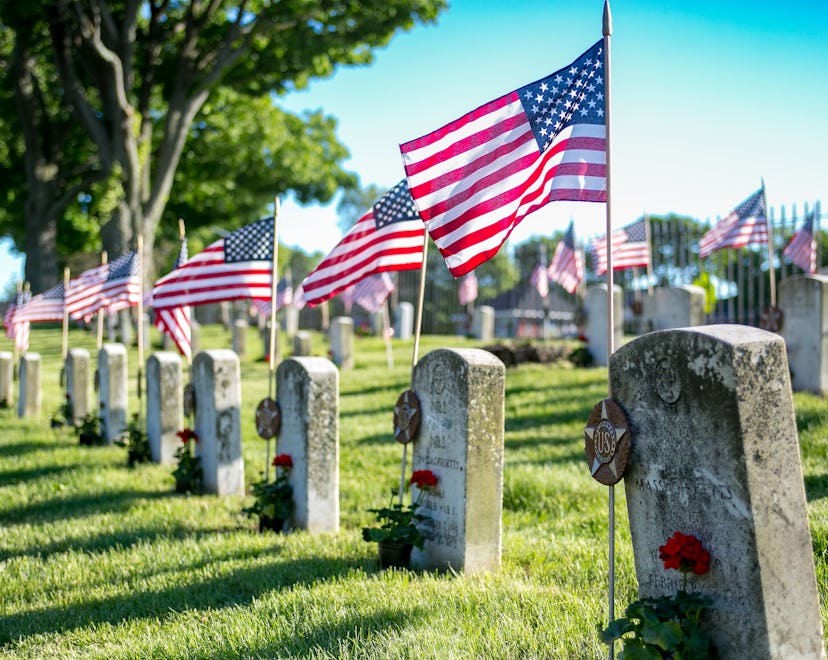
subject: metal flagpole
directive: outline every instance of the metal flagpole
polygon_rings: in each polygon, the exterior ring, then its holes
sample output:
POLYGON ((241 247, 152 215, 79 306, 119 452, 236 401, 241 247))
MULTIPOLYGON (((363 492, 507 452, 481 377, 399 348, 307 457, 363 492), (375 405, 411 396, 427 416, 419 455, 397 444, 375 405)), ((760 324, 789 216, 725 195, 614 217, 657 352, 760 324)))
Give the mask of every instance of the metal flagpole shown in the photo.
MULTIPOLYGON (((103 341, 103 327, 104 309, 102 308, 98 309, 97 321, 97 348, 99 351, 102 347, 103 341)), ((103 250, 101 254, 101 266, 106 265, 108 262, 107 250, 103 250)))
MULTIPOLYGON (((429 235, 427 231, 424 231, 422 264, 418 298, 418 311, 415 325, 414 342, 411 369, 411 383, 413 388, 413 381, 414 369, 418 361, 419 345, 421 331, 424 302, 424 296, 426 277, 428 246, 429 235)), ((403 446, 403 452, 399 496, 399 504, 403 505, 403 493, 404 489, 407 459, 407 442, 403 446)))
POLYGON ((143 300, 144 291, 143 286, 143 237, 139 230, 136 242, 136 256, 138 265, 139 287, 139 294, 137 306, 138 325, 137 326, 138 358, 137 381, 137 390, 139 405, 139 421, 142 417, 142 373, 144 365, 144 330, 143 317, 144 313, 143 300))
MULTIPOLYGON (((274 399, 276 340, 276 314, 278 287, 278 215, 280 211, 280 201, 278 195, 274 200, 273 223, 273 246, 272 269, 271 303, 269 345, 269 356, 268 397, 274 399)), ((266 458, 265 481, 269 481, 270 447, 269 437, 266 441, 266 458)))
POLYGON ((768 237, 769 270, 770 284, 770 307, 776 308, 776 291, 774 255, 774 249, 772 225, 769 210, 767 205, 765 185, 762 177, 761 181, 763 200, 765 212, 768 237))
MULTIPOLYGON (((611 161, 610 139, 611 133, 610 96, 611 92, 610 75, 610 38, 612 31, 612 24, 609 0, 605 0, 603 9, 602 28, 604 52, 605 100, 606 192, 606 237, 608 310, 607 317, 607 365, 614 350, 614 299, 613 292, 614 286, 612 256, 611 161)), ((612 622, 615 618, 614 609, 615 587, 615 502, 614 485, 610 485, 608 495, 609 530, 608 535, 608 620, 612 622)), ((610 660, 614 657, 614 642, 609 644, 609 656, 610 660)), ((608 398, 612 397, 611 382, 608 377, 608 398)))

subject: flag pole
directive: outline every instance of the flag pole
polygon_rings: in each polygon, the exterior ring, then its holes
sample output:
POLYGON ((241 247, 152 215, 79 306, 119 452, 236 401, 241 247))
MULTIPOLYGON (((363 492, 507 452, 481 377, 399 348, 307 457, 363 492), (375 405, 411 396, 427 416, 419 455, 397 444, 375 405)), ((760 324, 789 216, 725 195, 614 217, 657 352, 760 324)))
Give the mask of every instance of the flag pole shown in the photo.
MULTIPOLYGON (((610 38, 612 31, 612 24, 609 0, 605 0, 603 9, 602 26, 604 53, 605 96, 606 162, 606 236, 608 309, 607 318, 607 365, 614 350, 614 312, 612 248, 611 236, 612 232, 611 183, 611 135, 610 96, 611 92, 610 75, 610 38)), ((610 485, 608 496, 609 531, 608 536, 608 620, 612 622, 615 618, 614 610, 615 588, 615 500, 614 485, 610 485)), ((609 644, 609 659, 614 658, 614 643, 609 644)), ((608 397, 612 397, 611 381, 608 377, 608 397)))
MULTIPOLYGON (((189 352, 184 355, 185 360, 188 370, 190 381, 192 383, 192 345, 189 352)), ((178 218, 179 238, 180 245, 185 239, 186 234, 185 229, 185 224, 183 218, 178 218)), ((192 308, 188 306, 191 314, 192 312, 192 308)))
MULTIPOLYGON (((18 363, 20 355, 17 343, 16 332, 13 332, 13 374, 17 376, 18 363)), ((15 300, 15 315, 19 311, 18 307, 21 305, 23 286, 23 280, 17 280, 17 290, 15 300)), ((12 326, 14 326, 14 322, 12 317, 12 326)))
POLYGON ((62 357, 65 363, 68 353, 68 336, 69 314, 65 302, 70 280, 70 269, 65 266, 63 279, 64 285, 64 301, 62 325, 62 357))
POLYGON ((394 368, 394 362, 391 338, 390 317, 388 309, 388 300, 384 300, 382 304, 383 335, 386 347, 387 362, 389 370, 394 368))
POLYGON ((144 330, 143 317, 144 313, 143 300, 143 260, 142 256, 143 250, 143 236, 140 229, 136 241, 136 256, 138 265, 139 287, 139 294, 137 306, 137 314, 138 318, 137 333, 138 350, 137 389, 139 408, 138 414, 140 420, 142 409, 141 405, 142 397, 142 374, 144 363, 144 330))
MULTIPOLYGON (((97 350, 102 349, 103 339, 103 327, 104 309, 100 308, 98 311, 97 322, 97 350)), ((107 250, 103 250, 101 254, 101 266, 106 265, 108 262, 107 250)))
MULTIPOLYGON (((413 382, 414 370, 418 360, 419 346, 422 323, 427 264, 428 242, 429 237, 428 232, 424 230, 423 249, 418 298, 418 311, 415 325, 414 342, 411 369, 411 383, 413 388, 413 382)), ((404 442, 399 495, 399 504, 403 505, 403 496, 407 463, 407 450, 408 444, 404 442)))
POLYGON ((648 295, 653 296, 653 274, 651 241, 651 228, 649 215, 645 212, 644 214, 645 226, 645 239, 647 243, 648 249, 647 273, 648 291, 648 295))
POLYGON ((776 307, 776 280, 774 258, 774 244, 772 227, 769 210, 767 204, 765 184, 762 177, 761 182, 763 199, 768 238, 769 272, 770 282, 769 286, 770 302, 770 307, 776 307))
MULTIPOLYGON (((274 399, 276 339, 276 316, 278 280, 277 276, 278 264, 278 217, 280 210, 280 200, 277 195, 274 199, 273 224, 273 247, 272 270, 271 301, 269 345, 269 351, 268 362, 269 366, 268 387, 268 397, 274 399)), ((270 447, 269 437, 266 441, 266 458, 265 481, 269 481, 270 447)))

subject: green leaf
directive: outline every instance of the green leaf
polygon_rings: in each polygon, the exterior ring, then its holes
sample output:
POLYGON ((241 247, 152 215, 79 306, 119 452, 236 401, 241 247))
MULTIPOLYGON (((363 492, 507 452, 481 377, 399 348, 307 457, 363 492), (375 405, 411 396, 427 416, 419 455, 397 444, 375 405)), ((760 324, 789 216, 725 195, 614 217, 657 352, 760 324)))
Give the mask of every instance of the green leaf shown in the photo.
POLYGON ((648 644, 655 645, 662 649, 669 651, 675 651, 684 638, 683 632, 680 625, 676 621, 658 622, 654 622, 647 621, 642 628, 641 635, 642 640, 648 644))
POLYGON ((634 630, 635 628, 634 624, 627 618, 621 618, 611 621, 607 627, 600 631, 600 637, 603 642, 606 643, 619 639, 625 634, 634 630))

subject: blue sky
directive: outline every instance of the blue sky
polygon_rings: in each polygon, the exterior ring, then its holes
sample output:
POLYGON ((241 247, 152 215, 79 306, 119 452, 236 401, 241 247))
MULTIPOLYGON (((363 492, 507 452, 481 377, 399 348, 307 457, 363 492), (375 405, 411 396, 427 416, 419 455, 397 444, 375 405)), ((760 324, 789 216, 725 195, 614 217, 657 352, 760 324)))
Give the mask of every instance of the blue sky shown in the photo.
MULTIPOLYGON (((613 20, 611 86, 613 227, 625 226, 641 214, 674 212, 704 219, 724 215, 765 181, 770 206, 822 202, 823 214, 828 213, 828 4, 825 0, 779 2, 720 0, 617 0, 612 5, 613 20)), ((334 77, 279 99, 279 104, 292 111, 320 108, 339 119, 338 135, 352 153, 346 166, 359 174, 362 182, 390 187, 404 176, 398 144, 431 131, 486 102, 563 67, 601 37, 602 0, 568 0, 522 1, 454 0, 436 25, 422 26, 394 38, 369 67, 340 70, 334 77)), ((288 245, 326 252, 340 239, 334 204, 301 208, 288 199, 282 204, 280 239, 288 245)), ((604 204, 552 203, 526 218, 513 234, 511 243, 563 230, 573 218, 579 241, 604 233, 604 204)), ((20 264, 0 248, 0 286, 19 272, 20 264)))

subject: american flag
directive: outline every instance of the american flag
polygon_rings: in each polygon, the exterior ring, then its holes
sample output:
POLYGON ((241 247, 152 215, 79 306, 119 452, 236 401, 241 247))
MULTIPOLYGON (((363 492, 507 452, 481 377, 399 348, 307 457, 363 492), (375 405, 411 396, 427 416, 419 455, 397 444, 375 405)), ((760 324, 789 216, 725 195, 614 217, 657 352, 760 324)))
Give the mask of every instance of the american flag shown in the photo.
POLYGON ((389 271, 420 269, 422 264, 424 236, 424 225, 417 212, 409 191, 407 181, 403 180, 396 185, 377 202, 353 227, 302 283, 305 303, 312 306, 327 300, 369 275, 389 271))
MULTIPOLYGON (((289 305, 293 302, 293 289, 291 284, 286 278, 282 278, 277 285, 276 307, 277 311, 284 306, 289 305)), ((269 319, 271 315, 272 303, 272 297, 266 301, 260 300, 253 300, 252 304, 258 315, 269 319)))
POLYGON ((351 294, 352 300, 368 312, 374 314, 378 312, 390 293, 394 291, 394 285, 391 278, 387 272, 383 272, 365 278, 355 285, 351 294))
POLYGON ((794 235, 789 243, 783 251, 783 255, 788 257, 792 262, 808 273, 815 273, 817 268, 816 258, 817 252, 817 244, 813 229, 814 219, 814 212, 811 212, 806 218, 801 229, 794 235))
POLYGON ((44 292, 32 297, 29 301, 23 304, 15 313, 15 322, 39 322, 62 321, 64 312, 64 284, 61 282, 44 292))
POLYGON ((462 277, 458 289, 458 297, 461 305, 467 305, 475 301, 478 295, 478 282, 475 273, 472 271, 462 277))
POLYGON ((547 270, 548 279, 561 285, 568 293, 573 294, 577 291, 578 287, 584 276, 583 262, 580 253, 576 250, 574 240, 574 223, 571 222, 566 233, 557 246, 551 262, 547 270))
POLYGON ((542 79, 488 103, 428 135, 405 143, 400 147, 411 191, 430 235, 439 248, 451 273, 460 277, 494 255, 523 217, 554 200, 606 202, 605 82, 603 72, 603 44, 599 41, 570 65, 542 79))
POLYGON ((179 267, 155 282, 153 290, 153 304, 156 310, 187 305, 197 305, 242 299, 269 301, 271 295, 273 244, 273 218, 265 218, 238 229, 213 243, 179 267))
POLYGON ((292 301, 293 307, 299 310, 303 309, 305 307, 304 290, 301 283, 294 292, 292 301))
POLYGON ((717 250, 728 248, 740 248, 753 243, 768 243, 768 237, 764 195, 764 189, 760 189, 740 204, 724 218, 701 237, 699 244, 699 253, 701 258, 705 258, 717 250))
MULTIPOLYGON (((167 307, 155 310, 155 317, 154 322, 157 328, 171 339, 181 354, 186 357, 191 357, 192 351, 191 312, 189 304, 175 307, 167 307)), ((173 270, 182 267, 188 260, 188 251, 186 237, 182 237, 179 250, 173 265, 173 270)))
POLYGON ((542 298, 546 298, 549 293, 549 279, 547 273, 547 268, 541 263, 537 263, 530 276, 530 282, 536 289, 542 298))
MULTIPOLYGON (((612 233, 611 238, 612 246, 613 270, 622 270, 641 266, 648 267, 651 257, 650 245, 647 239, 646 217, 612 233)), ((591 248, 596 262, 595 266, 596 274, 601 275, 607 271, 607 260, 606 237, 603 236, 591 242, 591 248)))
POLYGON ((16 293, 15 300, 7 309, 3 319, 6 334, 9 339, 13 341, 16 349, 22 353, 28 349, 29 341, 30 324, 29 321, 19 320, 17 314, 30 298, 30 294, 26 291, 16 293))
POLYGON ((70 317, 74 319, 83 318, 88 321, 100 308, 112 313, 138 304, 141 294, 141 287, 137 253, 134 250, 108 263, 86 271, 70 282, 65 294, 65 303, 70 317))

